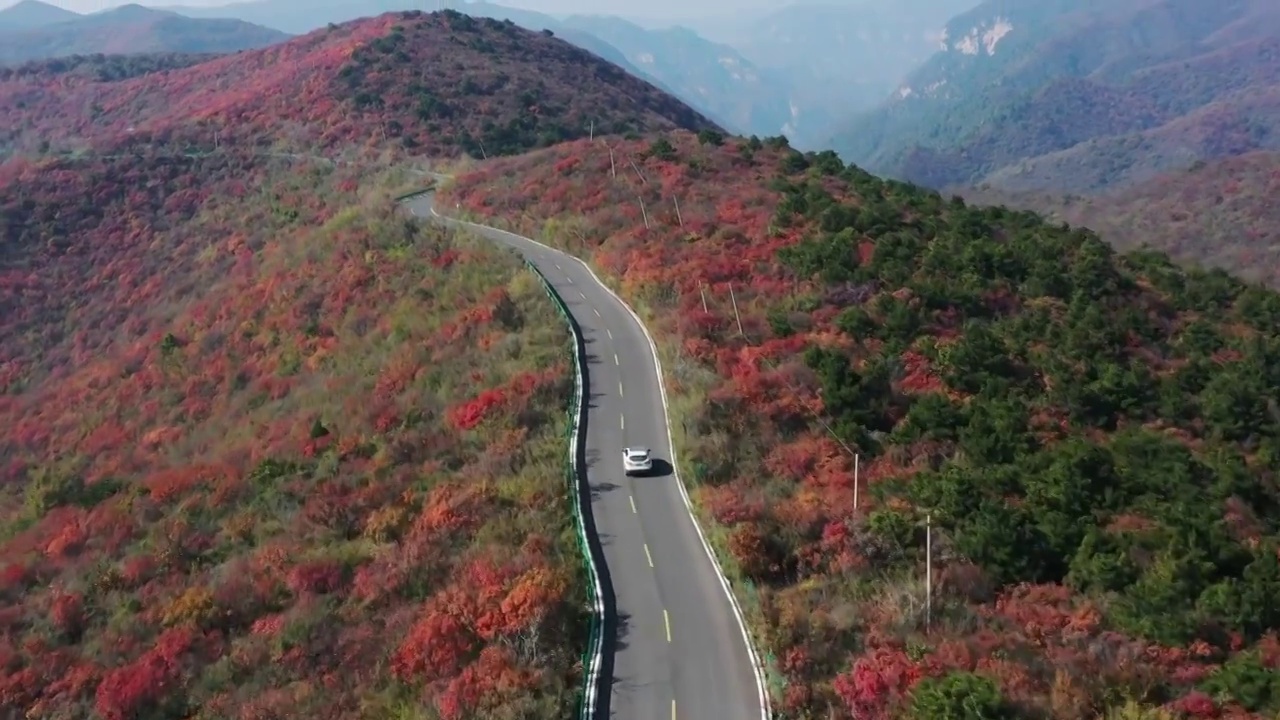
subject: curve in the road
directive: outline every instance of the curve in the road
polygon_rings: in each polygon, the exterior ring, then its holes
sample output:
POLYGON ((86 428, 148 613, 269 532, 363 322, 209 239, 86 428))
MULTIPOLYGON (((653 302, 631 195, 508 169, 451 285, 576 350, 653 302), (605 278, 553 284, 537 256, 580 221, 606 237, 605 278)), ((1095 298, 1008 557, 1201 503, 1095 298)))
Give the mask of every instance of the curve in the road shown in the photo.
POLYGON ((594 531, 605 618, 602 672, 610 681, 599 682, 594 717, 630 720, 769 720, 770 710, 761 664, 750 643, 741 609, 697 521, 686 490, 678 477, 656 344, 636 314, 579 259, 519 235, 437 214, 431 192, 403 200, 413 215, 464 228, 518 251, 541 272, 568 308, 580 334, 586 360, 582 368, 586 404, 584 441, 579 456, 588 503, 583 518, 594 531), (630 479, 622 471, 620 453, 628 445, 646 445, 654 450, 656 476, 630 479))

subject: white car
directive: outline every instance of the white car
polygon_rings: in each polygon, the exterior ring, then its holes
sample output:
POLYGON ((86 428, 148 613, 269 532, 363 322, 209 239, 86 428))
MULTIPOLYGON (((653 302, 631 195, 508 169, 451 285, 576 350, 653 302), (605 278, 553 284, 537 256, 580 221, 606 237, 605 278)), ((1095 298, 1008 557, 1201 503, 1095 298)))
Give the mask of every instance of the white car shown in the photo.
POLYGON ((651 452, 648 448, 638 447, 623 448, 623 458, 625 474, 629 476, 635 474, 646 473, 652 471, 652 461, 651 452))

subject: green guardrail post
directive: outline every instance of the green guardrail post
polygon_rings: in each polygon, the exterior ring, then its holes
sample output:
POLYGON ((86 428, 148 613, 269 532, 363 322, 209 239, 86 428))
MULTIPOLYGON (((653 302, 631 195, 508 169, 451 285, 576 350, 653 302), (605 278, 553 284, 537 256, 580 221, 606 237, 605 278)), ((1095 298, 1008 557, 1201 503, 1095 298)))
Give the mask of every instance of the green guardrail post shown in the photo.
MULTIPOLYGON (((599 668, 592 668, 596 648, 601 639, 603 618, 597 611, 599 604, 599 581, 586 532, 585 517, 577 484, 576 452, 566 460, 566 483, 570 499, 584 571, 588 580, 587 601, 592 609, 588 627, 587 645, 580 659, 584 672, 583 684, 578 693, 576 717, 580 720, 591 720, 588 716, 588 689, 592 684, 591 672, 599 673, 599 668)), ((582 376, 581 359, 578 352, 579 338, 567 306, 545 277, 532 262, 525 259, 525 264, 538 278, 547 294, 571 331, 570 346, 575 376, 574 395, 569 414, 567 436, 570 446, 576 448, 574 434, 580 432, 578 422, 582 413, 583 399, 578 381, 582 376)))

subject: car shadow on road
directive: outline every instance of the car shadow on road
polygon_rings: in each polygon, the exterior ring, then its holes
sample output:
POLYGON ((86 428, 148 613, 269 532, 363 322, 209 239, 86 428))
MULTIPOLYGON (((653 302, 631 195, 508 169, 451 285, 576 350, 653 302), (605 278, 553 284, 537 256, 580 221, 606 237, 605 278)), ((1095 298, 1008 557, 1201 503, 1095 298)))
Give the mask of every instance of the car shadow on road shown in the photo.
POLYGON ((652 469, 643 475, 644 477, 655 478, 667 477, 674 474, 673 466, 668 462, 658 458, 652 458, 652 469))

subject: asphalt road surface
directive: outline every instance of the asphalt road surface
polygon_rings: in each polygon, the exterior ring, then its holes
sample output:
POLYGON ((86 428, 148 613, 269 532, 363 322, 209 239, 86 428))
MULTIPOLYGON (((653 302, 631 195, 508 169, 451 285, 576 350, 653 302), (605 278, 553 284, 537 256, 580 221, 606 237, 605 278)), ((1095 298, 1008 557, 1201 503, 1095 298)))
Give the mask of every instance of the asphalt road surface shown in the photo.
POLYGON ((416 216, 465 227, 498 243, 514 248, 540 269, 570 309, 582 331, 587 358, 584 393, 588 403, 585 452, 591 499, 589 525, 594 524, 606 566, 599 568, 605 596, 605 638, 597 717, 627 720, 754 720, 763 716, 761 693, 745 637, 723 586, 694 525, 670 465, 670 443, 657 370, 648 339, 630 312, 576 259, 511 233, 441 217, 432 211, 433 195, 427 194, 405 201, 416 216), (647 446, 654 452, 655 472, 649 477, 625 477, 620 451, 627 446, 647 446))

